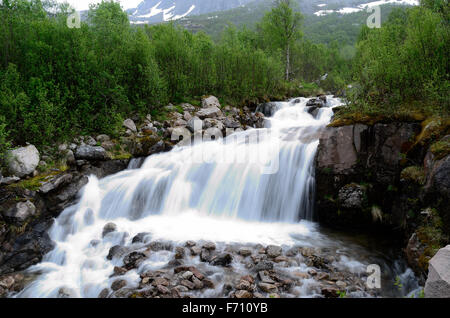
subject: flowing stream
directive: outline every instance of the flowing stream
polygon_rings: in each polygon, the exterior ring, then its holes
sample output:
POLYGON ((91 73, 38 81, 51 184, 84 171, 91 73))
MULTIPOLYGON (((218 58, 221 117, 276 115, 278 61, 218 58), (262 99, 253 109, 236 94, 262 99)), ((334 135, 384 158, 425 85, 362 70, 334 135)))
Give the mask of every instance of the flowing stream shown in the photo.
MULTIPOLYGON (((112 245, 128 245, 136 234, 146 232, 151 240, 164 240, 182 243, 188 240, 208 240, 223 244, 275 244, 287 247, 297 245, 328 248, 340 255, 338 265, 356 272, 365 272, 366 266, 374 262, 381 263, 390 273, 384 278, 390 280, 397 276, 403 277, 404 285, 411 284, 405 294, 417 287, 412 274, 402 262, 393 257, 383 257, 381 252, 345 236, 321 229, 319 225, 312 222, 314 210, 314 159, 319 142, 320 131, 330 122, 333 113, 332 108, 341 104, 339 99, 328 96, 327 106, 319 109, 313 115, 308 112, 307 99, 302 98, 286 102, 273 103, 275 114, 266 120, 266 128, 241 131, 222 139, 176 147, 170 152, 151 156, 143 162, 132 161, 127 170, 100 180, 91 176, 88 183, 80 193, 78 202, 62 212, 48 232, 57 246, 40 263, 27 270, 35 278, 17 297, 58 297, 62 287, 75 297, 97 297, 102 290, 110 285, 114 265, 120 265, 120 260, 108 261, 106 257, 112 245), (113 221, 118 230, 102 237, 103 227, 113 221)), ((130 286, 138 286, 140 272, 147 268, 162 268, 174 253, 156 253, 137 270, 131 271, 125 276, 130 286)), ((315 296, 316 290, 306 288, 291 296, 306 297, 315 296)), ((395 291, 389 290, 386 295, 399 295, 395 291)), ((218 296, 213 291, 202 296, 218 296)))

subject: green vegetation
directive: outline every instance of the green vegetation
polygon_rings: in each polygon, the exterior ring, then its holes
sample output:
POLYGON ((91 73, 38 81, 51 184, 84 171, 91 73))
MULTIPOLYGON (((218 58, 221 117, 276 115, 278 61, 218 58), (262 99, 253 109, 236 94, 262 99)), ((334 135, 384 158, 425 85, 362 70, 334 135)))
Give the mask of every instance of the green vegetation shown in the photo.
POLYGON ((440 0, 430 1, 420 6, 401 10, 397 9, 392 11, 387 21, 378 29, 370 29, 363 26, 357 46, 357 51, 354 63, 354 80, 358 83, 352 93, 351 103, 347 112, 359 112, 365 114, 410 114, 418 112, 429 116, 435 114, 443 116, 448 116, 450 109, 450 99, 448 93, 450 87, 449 76, 450 28, 448 11, 439 11, 428 3, 439 3, 440 0))
MULTIPOLYGON (((29 142, 39 147, 68 139, 78 134, 106 133, 116 138, 122 120, 132 114, 147 115, 163 120, 168 114, 163 107, 170 102, 178 106, 181 102, 198 103, 202 96, 210 94, 217 96, 223 103, 237 106, 268 99, 333 92, 346 92, 350 105, 337 112, 335 126, 357 121, 369 123, 388 118, 422 121, 433 115, 447 116, 449 111, 449 23, 448 2, 443 0, 425 0, 420 7, 402 8, 383 7, 383 15, 392 11, 379 30, 363 27, 366 16, 362 12, 352 15, 303 16, 296 8, 294 0, 278 0, 270 12, 268 3, 251 11, 255 16, 247 22, 248 10, 241 8, 229 11, 221 21, 210 21, 218 26, 213 36, 185 28, 187 21, 140 27, 131 26, 127 16, 118 3, 108 1, 92 6, 80 28, 68 28, 67 18, 71 12, 66 5, 57 6, 51 1, 29 0, 3 0, 0 7, 0 161, 7 148, 29 142), (353 89, 344 90, 352 82, 353 89)), ((434 147, 439 151, 445 145, 438 144, 434 147)), ((212 25, 203 28, 211 33, 212 25)))
POLYGON ((311 94, 324 92, 315 84, 308 84, 335 66, 336 49, 301 41, 301 15, 292 11, 290 0, 281 0, 261 23, 261 30, 238 29, 232 26, 223 31, 216 42, 203 32, 194 34, 172 23, 141 27, 131 27, 127 16, 118 3, 107 1, 92 6, 80 28, 68 28, 67 17, 72 13, 66 5, 56 6, 53 2, 36 0, 4 0, 0 6, 0 106, 0 154, 12 145, 19 145, 29 142, 39 147, 68 139, 77 134, 106 133, 116 137, 122 120, 134 113, 144 115, 149 113, 156 118, 166 116, 163 107, 169 103, 189 102, 208 94, 216 95, 224 102, 240 106, 246 101, 266 100, 274 97, 283 98, 289 95, 311 94), (288 27, 295 27, 289 36, 274 28, 277 17, 283 19, 288 27), (290 81, 284 81, 287 68, 290 81))

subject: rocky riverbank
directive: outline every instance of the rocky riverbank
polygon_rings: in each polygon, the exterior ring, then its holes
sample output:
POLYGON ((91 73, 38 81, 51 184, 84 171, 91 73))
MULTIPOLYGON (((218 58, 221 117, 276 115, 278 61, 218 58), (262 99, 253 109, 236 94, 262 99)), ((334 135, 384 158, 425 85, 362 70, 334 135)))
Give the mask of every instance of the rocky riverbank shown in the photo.
POLYGON ((409 263, 424 283, 428 272, 428 262, 439 249, 449 243, 450 227, 450 216, 448 206, 450 199, 450 128, 448 120, 437 118, 420 121, 385 121, 381 118, 367 119, 363 122, 343 122, 335 119, 322 135, 316 159, 317 213, 320 222, 334 227, 362 230, 385 230, 397 232, 402 243, 409 263))
MULTIPOLYGON (((354 230, 385 230, 399 234, 408 262, 424 283, 428 273, 428 263, 438 250, 449 242, 450 217, 446 206, 450 200, 449 138, 450 134, 448 123, 439 120, 386 122, 378 119, 370 122, 343 123, 336 120, 322 133, 316 159, 316 209, 319 222, 328 226, 354 230)), ((54 219, 65 208, 74 203, 80 190, 87 184, 90 174, 100 178, 116 173, 127 168, 133 158, 132 167, 137 169, 145 157, 170 150, 181 141, 172 136, 183 136, 183 131, 195 132, 195 123, 200 122, 202 135, 212 128, 227 136, 228 132, 264 127, 264 115, 270 116, 277 110, 275 103, 260 104, 254 111, 221 105, 216 97, 210 96, 203 99, 200 106, 185 104, 167 106, 164 120, 155 120, 149 115, 144 118, 134 117, 126 119, 118 136, 79 136, 70 142, 43 149, 39 152, 32 144, 11 151, 8 158, 7 169, 0 178, 0 296, 13 295, 35 278, 20 272, 39 262, 54 246, 47 233, 54 219)), ((201 241, 176 242, 153 240, 145 233, 140 233, 129 242, 113 246, 106 257, 114 266, 114 272, 108 282, 110 286, 97 292, 99 297, 297 297, 306 296, 329 297, 353 297, 380 296, 379 291, 366 287, 367 272, 363 268, 356 271, 346 266, 349 260, 339 252, 339 248, 314 248, 304 245, 292 247, 212 243, 201 241)), ((326 97, 322 95, 307 102, 308 112, 315 116, 326 103, 326 97)), ((106 224, 101 238, 106 241, 109 235, 123 235, 115 224, 106 224)), ((61 289, 58 297, 72 297, 75 293, 68 289, 61 289)), ((90 243, 95 248, 96 240, 90 243)))
POLYGON ((122 129, 116 137, 106 135, 90 136, 79 136, 70 142, 47 147, 40 152, 32 144, 10 151, 3 174, 0 173, 0 275, 22 270, 41 261, 43 255, 53 248, 53 244, 46 233, 53 221, 63 209, 72 204, 77 197, 78 192, 87 184, 90 174, 100 178, 116 173, 127 168, 132 158, 144 158, 150 155, 171 150, 180 140, 172 140, 173 130, 187 129, 193 132, 195 121, 202 123, 200 129, 203 135, 208 128, 218 128, 226 137, 227 129, 240 130, 264 127, 264 114, 251 112, 247 107, 240 109, 229 106, 222 106, 214 96, 204 97, 199 107, 188 104, 166 106, 162 122, 155 120, 149 115, 144 118, 135 117, 124 120, 122 129))

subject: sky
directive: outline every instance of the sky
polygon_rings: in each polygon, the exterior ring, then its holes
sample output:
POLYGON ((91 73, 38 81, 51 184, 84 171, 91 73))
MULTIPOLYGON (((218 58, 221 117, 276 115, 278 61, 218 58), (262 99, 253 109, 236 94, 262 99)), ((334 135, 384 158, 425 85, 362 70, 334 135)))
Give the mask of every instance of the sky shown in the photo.
MULTIPOLYGON (((89 4, 92 3, 97 3, 102 1, 100 0, 57 0, 57 2, 61 3, 66 2, 68 3, 77 10, 85 10, 89 9, 89 4)), ((144 0, 119 0, 119 1, 124 9, 135 8, 139 5, 138 4, 142 2, 144 0)))

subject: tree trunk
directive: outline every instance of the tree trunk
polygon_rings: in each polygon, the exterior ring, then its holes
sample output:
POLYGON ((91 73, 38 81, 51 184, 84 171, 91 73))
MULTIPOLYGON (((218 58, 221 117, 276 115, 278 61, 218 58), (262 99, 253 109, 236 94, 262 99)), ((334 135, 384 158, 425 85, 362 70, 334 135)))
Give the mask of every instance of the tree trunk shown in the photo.
POLYGON ((286 68, 285 77, 286 81, 289 81, 290 62, 290 48, 289 43, 286 48, 286 68))

